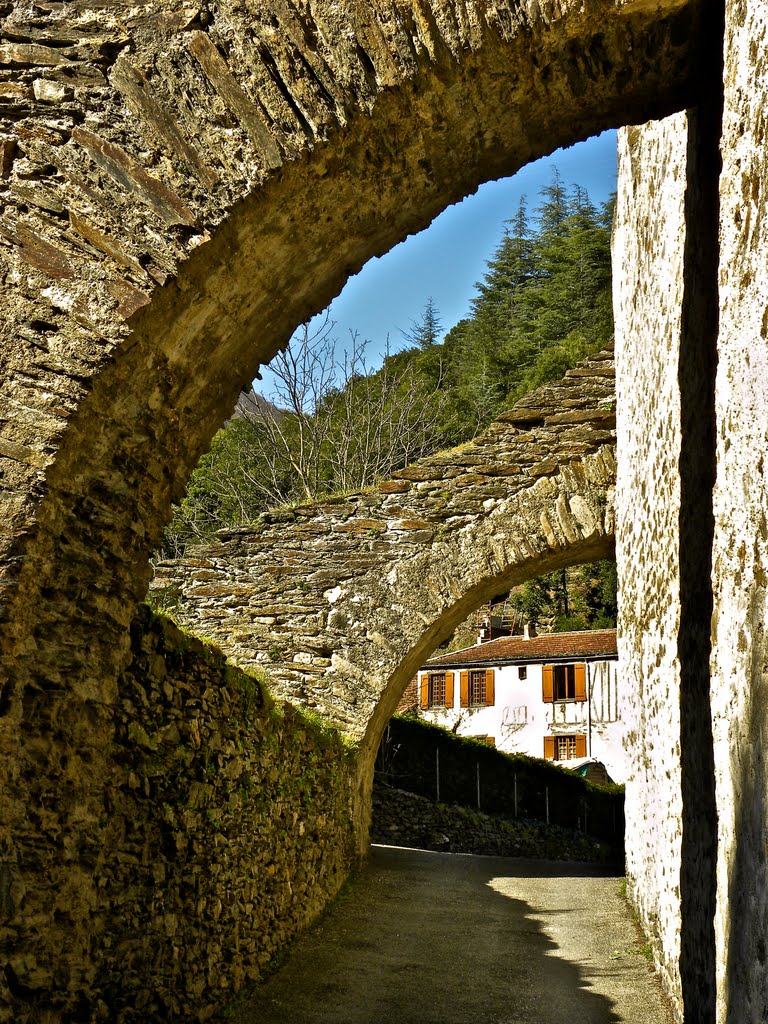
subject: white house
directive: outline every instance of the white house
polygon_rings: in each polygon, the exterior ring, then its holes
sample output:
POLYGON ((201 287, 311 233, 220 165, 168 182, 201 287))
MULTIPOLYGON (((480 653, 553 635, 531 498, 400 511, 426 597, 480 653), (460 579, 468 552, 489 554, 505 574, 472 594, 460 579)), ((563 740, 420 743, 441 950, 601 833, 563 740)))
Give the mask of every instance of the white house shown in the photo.
POLYGON ((613 782, 624 782, 627 772, 624 748, 625 723, 622 719, 622 703, 615 629, 537 635, 504 637, 430 659, 419 672, 417 679, 418 714, 425 720, 447 727, 459 735, 484 739, 504 751, 548 758, 571 768, 590 758, 604 764, 613 782))

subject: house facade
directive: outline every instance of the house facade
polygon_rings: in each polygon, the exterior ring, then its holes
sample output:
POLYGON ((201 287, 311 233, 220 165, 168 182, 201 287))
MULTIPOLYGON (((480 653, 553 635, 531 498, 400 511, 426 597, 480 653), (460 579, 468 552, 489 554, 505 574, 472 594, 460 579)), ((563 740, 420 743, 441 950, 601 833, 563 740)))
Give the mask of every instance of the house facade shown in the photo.
POLYGON ((484 739, 507 753, 520 753, 542 757, 573 768, 591 759, 604 763, 611 780, 624 783, 628 771, 624 747, 625 722, 623 714, 615 629, 541 635, 504 637, 430 659, 418 673, 416 685, 419 714, 425 720, 447 728, 462 736, 484 739))

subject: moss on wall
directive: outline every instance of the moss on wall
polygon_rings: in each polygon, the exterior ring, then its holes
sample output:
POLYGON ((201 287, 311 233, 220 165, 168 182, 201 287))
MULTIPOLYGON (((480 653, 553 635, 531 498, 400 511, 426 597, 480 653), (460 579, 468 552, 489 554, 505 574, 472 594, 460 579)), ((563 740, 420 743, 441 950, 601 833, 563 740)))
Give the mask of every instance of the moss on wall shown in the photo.
MULTIPOLYGON (((291 707, 272 702, 261 679, 232 668, 217 649, 181 632, 175 625, 143 608, 131 629, 132 661, 120 678, 113 743, 100 832, 102 848, 90 852, 95 864, 78 863, 87 852, 70 851, 74 869, 95 870, 99 903, 91 907, 88 968, 89 990, 71 993, 62 977, 49 990, 17 992, 14 1019, 128 1022, 207 1020, 248 981, 257 979, 276 952, 326 905, 345 879, 355 856, 350 796, 353 754, 336 734, 291 707)), ((60 914, 67 914, 70 893, 59 893, 60 914)))

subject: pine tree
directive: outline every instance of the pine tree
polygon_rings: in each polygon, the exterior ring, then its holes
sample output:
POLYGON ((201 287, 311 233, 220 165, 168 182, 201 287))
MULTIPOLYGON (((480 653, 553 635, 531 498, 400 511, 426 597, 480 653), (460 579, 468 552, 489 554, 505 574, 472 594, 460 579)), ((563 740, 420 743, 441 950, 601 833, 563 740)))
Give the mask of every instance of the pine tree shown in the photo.
POLYGON ((572 211, 567 191, 556 166, 553 170, 551 182, 539 191, 539 196, 543 198, 536 211, 539 236, 543 239, 560 235, 564 233, 566 220, 572 211))
POLYGON ((437 308, 431 296, 427 300, 423 313, 418 320, 412 321, 410 330, 402 332, 405 339, 409 344, 420 350, 425 350, 439 341, 442 329, 442 325, 437 308))
POLYGON ((525 198, 523 196, 513 218, 505 223, 502 239, 487 266, 483 280, 476 285, 477 293, 472 302, 472 317, 451 340, 458 343, 451 357, 451 380, 477 431, 501 410, 506 396, 513 384, 520 381, 535 355, 528 341, 529 319, 525 293, 536 281, 538 272, 535 251, 535 240, 530 231, 525 198))

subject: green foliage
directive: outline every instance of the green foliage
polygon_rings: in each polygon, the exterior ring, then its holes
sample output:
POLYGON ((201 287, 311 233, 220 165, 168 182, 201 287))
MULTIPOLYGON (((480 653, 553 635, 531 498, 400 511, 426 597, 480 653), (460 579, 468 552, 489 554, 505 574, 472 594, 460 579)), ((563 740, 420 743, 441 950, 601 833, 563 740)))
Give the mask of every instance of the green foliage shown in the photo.
POLYGON ((454 407, 457 423, 454 444, 483 428, 497 413, 531 389, 559 377, 570 367, 608 342, 612 334, 610 241, 610 206, 598 212, 584 190, 575 185, 569 192, 555 171, 551 184, 544 188, 531 225, 524 198, 512 219, 505 224, 504 234, 472 301, 472 316, 455 327, 440 345, 412 355, 420 371, 429 374, 454 407))
POLYGON ((555 632, 591 629, 610 628, 616 626, 617 608, 617 579, 615 561, 603 560, 568 570, 561 570, 530 580, 512 592, 509 599, 510 605, 518 610, 526 620, 535 622, 545 618, 553 619, 555 632))
POLYGON ((471 627, 469 623, 466 622, 461 624, 459 628, 454 631, 450 638, 440 649, 441 653, 447 653, 464 649, 475 644, 477 636, 477 630, 471 627))
MULTIPOLYGON (((164 552, 172 556, 180 554, 189 543, 209 539, 219 528, 240 526, 255 519, 266 507, 262 482, 271 470, 264 456, 264 424, 251 417, 235 417, 215 435, 208 452, 201 458, 190 479, 185 497, 175 509, 173 519, 165 533, 164 552)), ((291 478, 290 465, 281 466, 282 479, 287 490, 291 478)))
POLYGON ((472 315, 452 328, 438 345, 434 334, 440 318, 430 298, 421 317, 405 335, 414 347, 391 358, 408 362, 419 376, 429 379, 440 395, 442 430, 454 445, 475 435, 499 413, 530 390, 562 376, 566 370, 607 343, 612 334, 610 243, 611 202, 599 211, 580 186, 567 187, 555 171, 552 182, 540 192, 541 201, 530 218, 524 197, 513 217, 505 223, 503 235, 471 302, 472 315))

